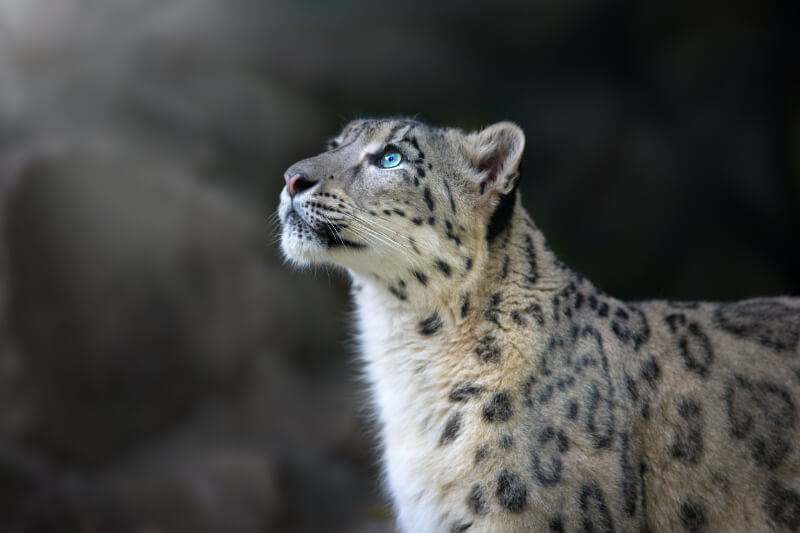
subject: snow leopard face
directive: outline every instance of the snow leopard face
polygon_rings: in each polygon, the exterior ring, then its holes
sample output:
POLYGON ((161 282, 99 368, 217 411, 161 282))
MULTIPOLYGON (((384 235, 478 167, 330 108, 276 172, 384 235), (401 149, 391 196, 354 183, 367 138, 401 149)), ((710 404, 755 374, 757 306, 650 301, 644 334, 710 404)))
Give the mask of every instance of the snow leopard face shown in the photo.
POLYGON ((431 127, 411 119, 353 120, 329 143, 327 151, 294 164, 285 173, 286 185, 281 193, 279 214, 282 225, 282 249, 287 258, 298 265, 333 263, 364 275, 377 273, 394 284, 395 292, 402 294, 406 283, 427 284, 437 278, 444 280, 466 276, 477 262, 485 259, 487 244, 508 221, 514 206, 518 164, 524 147, 524 134, 515 124, 499 123, 478 132, 468 133, 458 129, 431 127))

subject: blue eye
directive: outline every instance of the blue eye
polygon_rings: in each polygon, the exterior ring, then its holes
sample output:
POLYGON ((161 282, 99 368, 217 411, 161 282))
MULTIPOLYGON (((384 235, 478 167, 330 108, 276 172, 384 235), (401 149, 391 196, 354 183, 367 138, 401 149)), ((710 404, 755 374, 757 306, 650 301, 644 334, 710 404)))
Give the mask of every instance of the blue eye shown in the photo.
POLYGON ((385 169, 397 167, 402 161, 402 154, 395 149, 387 149, 380 158, 378 163, 380 167, 385 169))

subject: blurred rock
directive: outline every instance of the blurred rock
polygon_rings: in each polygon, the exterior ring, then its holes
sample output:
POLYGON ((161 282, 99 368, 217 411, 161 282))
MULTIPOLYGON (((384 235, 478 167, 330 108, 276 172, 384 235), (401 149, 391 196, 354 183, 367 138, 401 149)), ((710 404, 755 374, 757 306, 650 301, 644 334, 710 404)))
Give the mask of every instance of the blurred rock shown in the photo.
POLYGON ((12 280, 11 309, 12 330, 25 359, 25 379, 36 398, 0 407, 4 411, 32 403, 27 426, 21 430, 27 442, 66 461, 88 466, 99 466, 140 439, 151 437, 185 414, 205 393, 234 386, 241 380, 249 358, 259 351, 265 339, 267 316, 263 302, 269 297, 263 258, 254 244, 263 237, 260 221, 247 206, 210 187, 199 186, 177 170, 123 158, 73 157, 33 162, 27 170, 11 211, 9 224, 12 280))
POLYGON ((288 163, 285 155, 310 142, 320 145, 322 120, 314 105, 292 89, 264 76, 236 22, 246 18, 242 0, 231 2, 216 0, 179 0, 166 4, 157 0, 61 0, 57 9, 48 0, 0 0, 0 140, 4 128, 16 128, 26 133, 36 145, 67 152, 92 146, 93 151, 134 147, 145 160, 169 161, 178 165, 193 164, 192 171, 275 204, 274 195, 282 185, 282 172, 288 163))
POLYGON ((47 462, 25 450, 0 438, 0 531, 11 533, 96 533, 92 526, 99 523, 100 511, 93 498, 77 475, 61 472, 51 467, 47 462))
POLYGON ((199 450, 170 457, 157 456, 156 460, 131 465, 116 473, 106 486, 106 497, 117 502, 116 517, 106 527, 108 532, 129 533, 151 532, 168 533, 214 533, 218 532, 255 533, 269 531, 281 508, 274 465, 263 454, 245 450, 222 449, 205 451, 199 450))

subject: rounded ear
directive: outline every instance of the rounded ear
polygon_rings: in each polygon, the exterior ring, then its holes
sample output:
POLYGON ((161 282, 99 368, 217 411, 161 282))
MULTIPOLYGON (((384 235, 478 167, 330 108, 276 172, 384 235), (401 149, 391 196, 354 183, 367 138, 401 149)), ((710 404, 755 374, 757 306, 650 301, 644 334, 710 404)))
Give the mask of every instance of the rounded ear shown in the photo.
POLYGON ((514 188, 518 175, 518 169, 525 143, 525 137, 523 132, 517 125, 510 122, 499 122, 480 131, 468 134, 465 139, 464 144, 465 153, 470 163, 476 171, 474 178, 479 184, 481 194, 487 194, 496 193, 507 194, 514 188))

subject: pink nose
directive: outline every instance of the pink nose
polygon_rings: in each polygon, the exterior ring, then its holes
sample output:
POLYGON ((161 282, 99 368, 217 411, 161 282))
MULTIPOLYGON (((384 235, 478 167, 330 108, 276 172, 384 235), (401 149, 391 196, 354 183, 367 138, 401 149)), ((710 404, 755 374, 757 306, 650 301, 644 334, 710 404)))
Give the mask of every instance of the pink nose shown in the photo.
POLYGON ((292 198, 295 194, 295 184, 300 177, 299 174, 292 176, 287 175, 289 174, 284 174, 284 178, 286 183, 288 193, 292 198))
POLYGON ((297 174, 290 176, 288 174, 284 174, 284 178, 286 183, 288 193, 290 197, 294 197, 298 193, 310 188, 316 183, 310 180, 301 174, 297 174))

